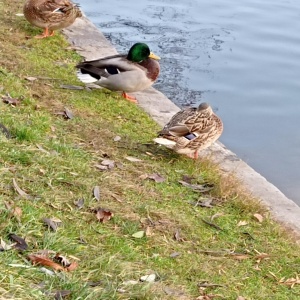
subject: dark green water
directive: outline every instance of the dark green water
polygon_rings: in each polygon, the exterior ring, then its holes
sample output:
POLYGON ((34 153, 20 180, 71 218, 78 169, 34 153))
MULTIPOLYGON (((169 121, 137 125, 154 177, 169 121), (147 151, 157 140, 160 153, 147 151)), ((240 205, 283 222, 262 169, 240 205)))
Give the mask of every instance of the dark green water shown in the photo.
POLYGON ((181 1, 173 0, 149 1, 123 0, 78 0, 87 15, 100 29, 120 52, 126 52, 132 44, 138 41, 145 41, 155 53, 161 56, 162 73, 155 87, 164 93, 173 101, 180 106, 196 104, 203 101, 209 102, 223 119, 225 128, 221 141, 275 185, 291 199, 300 204, 300 109, 300 1, 268 0, 261 1, 253 0, 216 0, 212 1, 196 0, 181 1))

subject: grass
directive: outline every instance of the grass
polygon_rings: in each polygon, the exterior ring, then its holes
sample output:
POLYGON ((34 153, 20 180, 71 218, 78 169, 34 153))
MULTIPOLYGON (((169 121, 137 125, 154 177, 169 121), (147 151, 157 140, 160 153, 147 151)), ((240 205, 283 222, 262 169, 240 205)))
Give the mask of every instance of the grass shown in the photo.
POLYGON ((74 66, 81 58, 69 46, 61 35, 44 40, 26 39, 40 32, 15 14, 21 11, 20 3, 15 0, 9 1, 0 1, 0 93, 22 100, 16 107, 0 102, 0 120, 14 138, 8 139, 0 133, 0 230, 2 240, 9 244, 8 234, 14 233, 25 239, 29 246, 26 251, 20 252, 14 249, 0 252, 0 299, 52 299, 58 290, 70 290, 69 299, 236 299, 239 295, 247 299, 300 299, 300 287, 279 283, 296 277, 299 272, 299 246, 269 217, 268 212, 242 190, 234 178, 221 176, 217 166, 206 160, 194 161, 153 145, 151 141, 159 128, 140 108, 125 101, 118 94, 99 90, 67 90, 59 88, 62 83, 80 85, 74 74, 74 66), (28 262, 27 255, 43 249, 51 250, 78 260, 78 268, 71 272, 58 272, 53 276, 48 275, 28 262), (214 188, 206 193, 197 193, 178 184, 184 174, 195 178, 193 183, 209 183, 214 188), (113 218, 105 223, 100 223, 91 209, 104 206, 114 212, 113 218), (55 232, 45 226, 42 219, 46 218, 59 218, 63 224, 55 232), (213 198, 216 204, 212 208, 198 207, 188 203, 203 198, 213 198), (139 281, 140 276, 156 273, 157 281, 153 283, 123 284, 131 280, 139 281), (101 172, 95 166, 108 157, 117 164, 113 169, 101 172), (166 179, 160 183, 141 178, 156 172, 166 179), (60 114, 67 106, 73 113, 75 117, 67 121, 60 114), (30 197, 21 197, 13 185, 13 179, 30 197), (101 198, 98 203, 92 192, 95 185, 100 187, 101 198), (146 236, 137 239, 131 236, 138 231, 146 231, 146 236), (75 204, 80 199, 84 199, 84 206, 80 210, 75 204), (140 158, 140 162, 127 161, 126 156, 140 158), (252 216, 257 213, 264 217, 261 223, 252 216), (217 224, 222 230, 205 223, 203 219, 217 224), (34 81, 25 80, 28 76, 37 77, 34 81), (90 282, 99 282, 99 286, 91 287, 90 282), (113 142, 116 136, 121 136, 120 142, 113 142), (266 253, 268 257, 260 259, 260 253, 266 253), (203 282, 213 286, 199 287, 203 282), (245 221, 244 226, 238 226, 240 221, 245 221))

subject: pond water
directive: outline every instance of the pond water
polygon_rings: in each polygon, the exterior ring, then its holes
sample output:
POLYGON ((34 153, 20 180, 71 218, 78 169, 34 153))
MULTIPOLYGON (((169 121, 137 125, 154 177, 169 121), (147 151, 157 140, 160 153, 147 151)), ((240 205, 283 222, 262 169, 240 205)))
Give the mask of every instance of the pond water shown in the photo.
POLYGON ((194 105, 204 101, 209 102, 224 122, 224 132, 220 140, 241 158, 275 185, 290 198, 300 205, 300 170, 298 166, 300 158, 300 35, 300 0, 216 0, 212 1, 198 0, 146 0, 142 1, 132 0, 79 0, 80 5, 92 22, 94 22, 118 50, 125 53, 134 42, 141 41, 146 42, 153 52, 161 56, 161 75, 155 86, 179 106, 194 105))

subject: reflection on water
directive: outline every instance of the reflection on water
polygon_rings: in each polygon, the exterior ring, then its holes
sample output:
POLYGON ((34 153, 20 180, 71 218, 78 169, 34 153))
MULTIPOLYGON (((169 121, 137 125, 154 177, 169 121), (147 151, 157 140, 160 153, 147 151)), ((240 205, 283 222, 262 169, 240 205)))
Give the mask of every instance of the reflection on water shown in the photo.
POLYGON ((300 204, 300 168, 296 167, 300 159, 300 136, 298 132, 300 125, 300 102, 298 98, 300 90, 299 80, 300 76, 300 37, 298 33, 300 29, 300 2, 295 0, 244 0, 214 1, 192 0, 183 1, 175 0, 146 0, 137 2, 133 0, 111 0, 107 2, 98 0, 80 0, 80 4, 87 15, 93 21, 120 52, 126 52, 132 44, 138 41, 145 41, 154 52, 161 56, 161 75, 155 87, 163 92, 179 106, 195 104, 204 101, 211 103, 226 124, 221 141, 283 191, 286 195, 300 204))

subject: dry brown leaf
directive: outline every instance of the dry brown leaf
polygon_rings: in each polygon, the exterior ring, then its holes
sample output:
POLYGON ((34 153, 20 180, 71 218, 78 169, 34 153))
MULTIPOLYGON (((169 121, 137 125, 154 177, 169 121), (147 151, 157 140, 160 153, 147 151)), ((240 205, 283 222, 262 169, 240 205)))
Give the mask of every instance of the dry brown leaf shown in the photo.
POLYGON ((64 89, 75 90, 83 90, 84 88, 83 86, 71 85, 60 85, 60 88, 64 89))
POLYGON ((28 246, 24 239, 14 234, 9 234, 9 239, 10 239, 15 242, 14 247, 16 249, 22 251, 27 250, 28 246))
POLYGON ((23 197, 27 199, 28 199, 31 197, 19 187, 14 177, 13 179, 13 185, 15 189, 21 197, 23 197))
POLYGON ((249 223, 246 221, 239 221, 237 225, 238 227, 247 225, 249 223))
POLYGON ((54 231, 58 231, 57 230, 60 225, 61 227, 62 221, 56 218, 43 218, 43 222, 50 228, 54 231))
POLYGON ((262 218, 264 217, 260 214, 257 213, 252 216, 260 223, 262 223, 264 218, 262 218))
POLYGON ((142 162, 142 160, 134 157, 128 156, 124 158, 127 160, 133 162, 142 162))
POLYGON ((64 267, 63 267, 57 263, 56 263, 52 260, 51 259, 44 256, 34 254, 30 254, 29 256, 28 254, 28 258, 32 263, 34 265, 38 265, 47 266, 57 271, 63 271, 65 270, 64 267))
POLYGON ((230 257, 237 260, 242 260, 249 259, 250 257, 250 255, 244 254, 230 254, 230 257))
POLYGON ((4 103, 9 104, 13 106, 17 106, 20 102, 20 100, 16 98, 12 98, 9 94, 5 96, 2 96, 2 99, 4 103))
POLYGON ((180 235, 180 231, 178 228, 175 232, 173 238, 174 236, 174 240, 181 242, 185 241, 184 240, 183 237, 182 239, 180 235))
POLYGON ((0 133, 1 133, 8 139, 10 139, 12 137, 10 132, 4 125, 0 123, 0 133))
POLYGON ((165 178, 159 174, 158 173, 154 173, 150 175, 148 175, 148 179, 154 180, 156 183, 161 183, 165 181, 165 178))
POLYGON ((38 79, 36 77, 28 76, 24 78, 28 81, 34 81, 38 79))
POLYGON ((72 262, 69 266, 65 268, 68 272, 75 270, 78 266, 78 263, 76 262, 72 262))
POLYGON ((186 187, 190 188, 195 191, 198 192, 204 193, 205 192, 212 190, 214 186, 212 185, 214 184, 206 184, 208 183, 200 184, 190 184, 187 182, 181 180, 177 181, 182 185, 186 187))
POLYGON ((99 201, 100 201, 100 187, 99 186, 95 186, 93 190, 93 194, 95 198, 99 201))
POLYGON ((97 219, 102 223, 104 223, 108 221, 112 218, 114 214, 108 209, 102 208, 98 208, 93 210, 96 214, 97 219))

